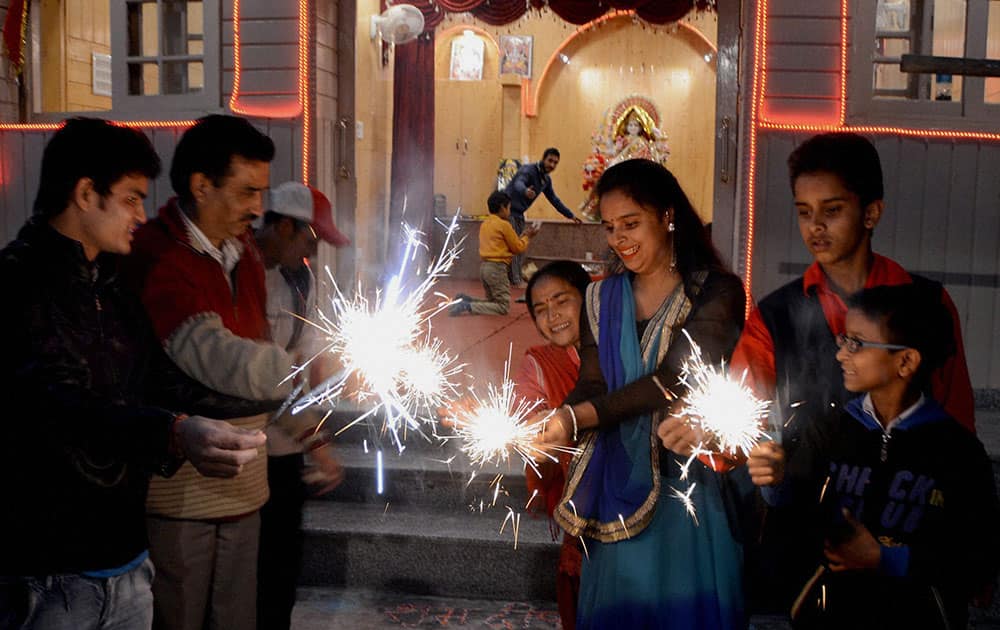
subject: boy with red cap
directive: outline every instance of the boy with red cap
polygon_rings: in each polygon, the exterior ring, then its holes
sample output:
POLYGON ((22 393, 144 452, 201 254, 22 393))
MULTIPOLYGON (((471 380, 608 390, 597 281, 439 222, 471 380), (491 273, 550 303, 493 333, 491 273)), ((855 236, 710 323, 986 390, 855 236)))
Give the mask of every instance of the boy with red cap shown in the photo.
MULTIPOLYGON (((343 472, 323 433, 315 431, 321 415, 309 409, 294 415, 288 412, 267 427, 269 499, 261 510, 261 530, 258 569, 257 621, 259 630, 289 629, 301 561, 303 538, 301 531, 302 509, 307 494, 321 494, 333 489, 342 480, 343 472), (308 452, 310 463, 306 465, 304 452, 308 452)), ((316 255, 320 239, 335 247, 347 246, 351 242, 333 223, 331 203, 323 193, 303 183, 288 181, 271 190, 270 205, 255 236, 264 261, 267 298, 267 316, 273 340, 301 363, 321 353, 325 344, 319 330, 303 320, 316 320, 316 293, 308 260, 316 255)), ((322 354, 311 362, 310 384, 315 387, 330 375, 329 363, 322 354)))

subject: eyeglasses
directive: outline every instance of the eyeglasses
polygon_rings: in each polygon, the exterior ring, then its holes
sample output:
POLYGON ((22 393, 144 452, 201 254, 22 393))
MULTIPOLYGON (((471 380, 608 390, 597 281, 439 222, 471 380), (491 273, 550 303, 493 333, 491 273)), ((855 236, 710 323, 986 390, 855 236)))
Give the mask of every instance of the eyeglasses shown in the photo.
POLYGON ((863 348, 879 348, 894 351, 908 349, 908 346, 867 341, 843 334, 836 335, 836 343, 839 348, 846 349, 849 353, 854 354, 858 352, 863 348))

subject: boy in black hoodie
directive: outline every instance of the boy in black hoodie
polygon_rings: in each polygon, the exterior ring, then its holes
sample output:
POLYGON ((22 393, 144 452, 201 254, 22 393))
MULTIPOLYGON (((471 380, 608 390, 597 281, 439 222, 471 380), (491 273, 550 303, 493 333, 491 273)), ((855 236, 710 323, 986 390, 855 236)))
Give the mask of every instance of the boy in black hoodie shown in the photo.
POLYGON ((939 300, 913 284, 865 289, 849 299, 845 334, 837 336, 838 357, 847 390, 864 394, 828 416, 807 424, 801 444, 785 467, 783 447, 773 442, 762 443, 752 452, 747 466, 768 504, 805 514, 812 544, 799 552, 815 557, 819 569, 793 606, 792 615, 799 628, 965 628, 968 598, 996 575, 1000 550, 995 533, 1000 525, 1000 516, 991 464, 980 441, 927 396, 929 374, 949 353, 951 327, 939 300))

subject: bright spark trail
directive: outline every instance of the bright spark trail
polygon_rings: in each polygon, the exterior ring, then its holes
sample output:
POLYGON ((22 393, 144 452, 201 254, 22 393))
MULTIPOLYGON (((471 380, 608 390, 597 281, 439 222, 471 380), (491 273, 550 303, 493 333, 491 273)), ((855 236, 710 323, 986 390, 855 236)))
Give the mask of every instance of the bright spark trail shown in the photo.
POLYGON ((729 378, 724 362, 720 368, 705 363, 700 348, 684 330, 693 350, 681 369, 680 382, 689 389, 683 399, 684 405, 679 415, 706 434, 706 439, 697 447, 696 452, 708 449, 733 455, 742 454, 745 458, 765 434, 765 429, 770 402, 758 399, 744 383, 745 371, 738 381, 729 378))
MULTIPOLYGON (((452 380, 463 366, 454 365, 454 359, 431 334, 430 318, 451 305, 449 299, 432 289, 454 264, 460 251, 460 244, 453 241, 457 215, 448 227, 441 255, 431 262, 423 275, 411 268, 419 251, 426 248, 420 233, 404 224, 405 251, 398 271, 370 301, 360 284, 354 297, 345 297, 327 268, 334 292, 327 310, 320 309, 317 321, 305 321, 321 331, 328 343, 321 353, 331 353, 339 359, 342 369, 324 382, 299 398, 292 407, 293 414, 313 405, 335 405, 342 397, 353 395, 358 402, 371 404, 370 408, 347 426, 351 426, 381 412, 384 422, 384 429, 402 453, 406 431, 414 431, 423 436, 423 424, 432 424, 433 411, 455 395, 455 386, 452 380), (348 383, 356 384, 357 391, 348 391, 348 383)), ((307 367, 315 356, 298 366, 288 378, 293 378, 307 367)))
MULTIPOLYGON (((551 416, 550 414, 535 422, 529 420, 540 401, 527 401, 516 397, 514 390, 514 384, 509 378, 510 355, 507 357, 502 384, 498 387, 490 382, 485 398, 480 398, 474 391, 470 391, 473 400, 472 404, 455 406, 451 411, 455 437, 461 441, 461 449, 469 458, 471 462, 481 468, 490 462, 496 465, 508 464, 511 451, 517 454, 527 466, 538 472, 534 457, 543 457, 555 462, 559 460, 555 455, 534 445, 535 439, 551 416)), ((552 451, 576 453, 578 449, 571 447, 549 447, 552 451)))

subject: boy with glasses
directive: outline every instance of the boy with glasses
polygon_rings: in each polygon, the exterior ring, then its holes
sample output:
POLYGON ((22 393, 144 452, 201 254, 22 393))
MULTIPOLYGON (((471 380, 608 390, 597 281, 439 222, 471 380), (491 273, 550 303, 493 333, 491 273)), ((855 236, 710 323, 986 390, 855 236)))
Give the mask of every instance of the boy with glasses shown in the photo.
POLYGON ((831 628, 965 628, 968 600, 981 585, 993 579, 1000 564, 1000 545, 995 535, 1000 518, 991 464, 980 441, 926 394, 932 372, 951 351, 950 316, 936 296, 912 284, 866 289, 849 298, 844 333, 837 337, 837 357, 846 390, 863 394, 840 409, 813 419, 804 427, 798 448, 785 467, 783 446, 768 441, 753 449, 748 464, 751 477, 770 506, 790 506, 805 517, 806 546, 790 550, 822 564, 792 610, 793 619, 802 627, 831 628), (905 607, 889 606, 888 602, 906 602, 905 607))

